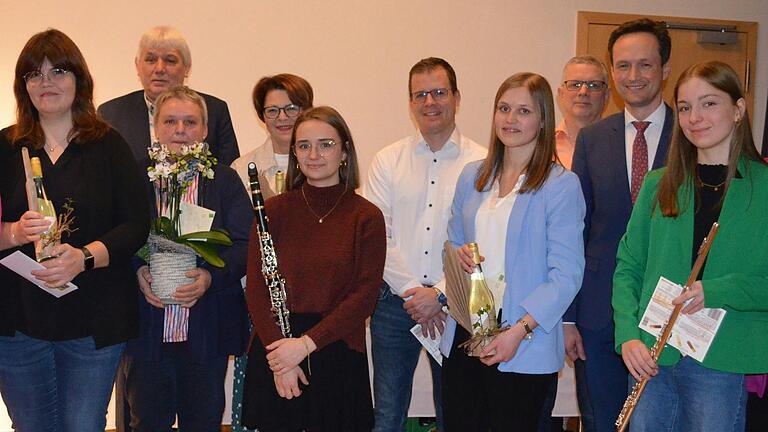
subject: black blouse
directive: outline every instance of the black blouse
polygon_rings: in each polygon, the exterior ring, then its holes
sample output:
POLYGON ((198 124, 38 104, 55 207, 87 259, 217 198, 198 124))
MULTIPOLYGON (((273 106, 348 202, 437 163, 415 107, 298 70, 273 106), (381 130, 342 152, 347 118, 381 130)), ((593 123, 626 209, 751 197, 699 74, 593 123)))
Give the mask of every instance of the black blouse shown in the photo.
MULTIPOLYGON (((711 165, 697 164, 694 182, 696 188, 695 199, 694 230, 693 242, 692 267, 695 262, 697 257, 699 248, 712 226, 719 218, 722 207, 722 202, 725 192, 725 181, 727 173, 727 165, 711 165)), ((697 279, 701 279, 705 266, 702 266, 697 279)))
MULTIPOLYGON (((44 149, 35 150, 29 147, 30 157, 39 157, 42 165, 44 186, 59 215, 66 201, 74 208, 73 232, 63 235, 62 242, 79 248, 97 239, 104 243, 109 253, 109 267, 82 272, 72 281, 79 289, 60 298, 56 298, 1 266, 0 275, 0 334, 11 336, 16 330, 38 339, 55 341, 94 336, 97 348, 123 342, 138 335, 138 319, 136 292, 138 287, 130 258, 146 242, 149 226, 149 209, 144 187, 147 174, 142 174, 125 142, 116 131, 110 130, 105 136, 93 142, 70 144, 53 165, 44 149)), ((10 145, 6 129, 0 132, 0 194, 3 210, 2 221, 16 222, 27 209, 23 167, 20 147, 10 145)), ((34 258, 34 245, 28 244, 22 247, 1 251, 0 256, 5 256, 18 250, 34 258)))

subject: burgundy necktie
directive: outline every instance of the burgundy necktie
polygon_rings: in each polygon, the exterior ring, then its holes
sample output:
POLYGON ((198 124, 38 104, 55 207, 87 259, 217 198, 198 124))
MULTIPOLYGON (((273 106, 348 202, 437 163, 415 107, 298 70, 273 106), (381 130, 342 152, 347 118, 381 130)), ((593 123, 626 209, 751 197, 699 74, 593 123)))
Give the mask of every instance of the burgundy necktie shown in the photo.
POLYGON ((636 201, 638 195, 644 178, 648 170, 648 147, 644 132, 651 123, 646 121, 634 121, 633 124, 637 131, 632 147, 631 186, 631 199, 633 206, 636 201))

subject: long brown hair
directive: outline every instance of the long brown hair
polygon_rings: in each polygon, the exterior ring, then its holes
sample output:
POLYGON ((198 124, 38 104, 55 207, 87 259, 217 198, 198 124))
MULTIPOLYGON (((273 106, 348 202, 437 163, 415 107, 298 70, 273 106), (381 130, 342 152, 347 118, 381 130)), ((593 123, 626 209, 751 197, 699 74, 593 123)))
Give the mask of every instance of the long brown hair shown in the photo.
MULTIPOLYGON (((657 195, 657 200, 663 215, 667 217, 676 217, 680 212, 677 200, 678 191, 681 186, 688 188, 693 186, 695 182, 689 181, 696 175, 697 155, 697 148, 684 134, 679 123, 679 114, 677 104, 675 104, 674 130, 667 160, 666 170, 660 180, 657 195)), ((728 94, 733 104, 744 97, 737 74, 729 65, 716 61, 708 61, 691 66, 682 73, 677 82, 674 91, 674 101, 678 102, 678 93, 681 85, 693 78, 701 79, 713 87, 728 94)), ((735 124, 735 128, 730 144, 728 166, 724 189, 728 188, 735 175, 739 159, 744 158, 765 163, 756 150, 750 126, 749 116, 746 110, 739 122, 735 124)))
POLYGON ((298 167, 298 160, 295 153, 296 132, 302 122, 313 120, 317 120, 327 124, 335 129, 341 140, 342 150, 347 156, 339 168, 340 182, 345 184, 348 190, 353 190, 359 188, 359 168, 353 139, 349 129, 344 119, 334 108, 327 106, 319 106, 302 112, 296 120, 291 138, 288 167, 286 179, 286 189, 291 190, 301 187, 307 179, 298 167))
POLYGON ((15 68, 14 91, 17 106, 16 111, 16 124, 11 127, 8 139, 14 144, 24 141, 29 143, 35 148, 41 148, 46 140, 40 124, 39 113, 33 104, 26 88, 26 83, 23 77, 28 72, 38 70, 47 58, 54 68, 62 68, 73 74, 76 82, 75 96, 71 107, 73 120, 73 127, 66 139, 81 143, 90 141, 100 138, 109 130, 109 126, 97 115, 93 102, 93 81, 82 53, 70 38, 59 30, 50 29, 32 36, 21 51, 15 68))
MULTIPOLYGON (((532 156, 525 169, 526 177, 519 191, 520 194, 539 190, 543 186, 551 171, 553 162, 556 158, 554 102, 550 85, 545 78, 537 74, 525 72, 512 75, 503 82, 497 92, 494 103, 494 116, 500 99, 507 90, 522 87, 528 90, 534 102, 534 107, 538 112, 541 122, 541 127, 532 156)), ((491 137, 487 156, 480 168, 475 183, 476 190, 481 192, 489 188, 502 173, 505 147, 496 133, 495 124, 491 126, 491 137)))

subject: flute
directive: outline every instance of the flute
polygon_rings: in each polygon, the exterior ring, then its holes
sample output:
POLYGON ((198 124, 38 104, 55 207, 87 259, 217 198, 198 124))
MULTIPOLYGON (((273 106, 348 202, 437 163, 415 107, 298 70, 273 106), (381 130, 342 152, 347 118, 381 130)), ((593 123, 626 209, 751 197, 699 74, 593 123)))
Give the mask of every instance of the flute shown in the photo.
POLYGON ((271 306, 271 311, 275 316, 276 322, 284 337, 291 337, 291 331, 289 319, 290 313, 287 307, 287 293, 285 285, 285 280, 279 272, 276 253, 271 235, 268 229, 268 219, 264 209, 264 200, 260 188, 257 169, 255 163, 251 162, 248 165, 249 186, 251 191, 253 206, 256 213, 257 228, 262 260, 262 271, 269 294, 271 306))
MULTIPOLYGON (((633 412, 639 400, 650 377, 644 376, 640 381, 636 382, 627 398, 615 423, 618 432, 623 432, 626 428, 633 412)), ((719 226, 718 222, 715 222, 700 246, 696 260, 687 280, 682 292, 686 292, 695 281, 705 261, 718 230, 719 226)), ((684 305, 684 302, 675 306, 669 319, 665 325, 663 330, 651 349, 650 354, 655 363, 657 362, 671 335, 672 330, 677 320, 684 305)))

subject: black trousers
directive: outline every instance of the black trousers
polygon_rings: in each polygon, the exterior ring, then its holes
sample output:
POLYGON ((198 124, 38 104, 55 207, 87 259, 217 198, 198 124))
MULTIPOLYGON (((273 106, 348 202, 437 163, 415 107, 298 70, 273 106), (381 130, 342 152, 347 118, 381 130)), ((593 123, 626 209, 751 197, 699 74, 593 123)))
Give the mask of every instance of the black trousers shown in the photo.
POLYGON ((746 432, 763 432, 768 430, 768 392, 761 398, 756 394, 752 393, 748 393, 748 399, 746 411, 746 432))
POLYGON ((458 326, 449 358, 443 358, 443 369, 442 374, 444 423, 446 432, 471 432, 504 431, 537 432, 543 405, 549 389, 557 381, 557 373, 545 374, 522 374, 511 372, 501 372, 497 369, 498 365, 486 366, 476 358, 467 356, 458 345, 469 338, 468 332, 458 326))

